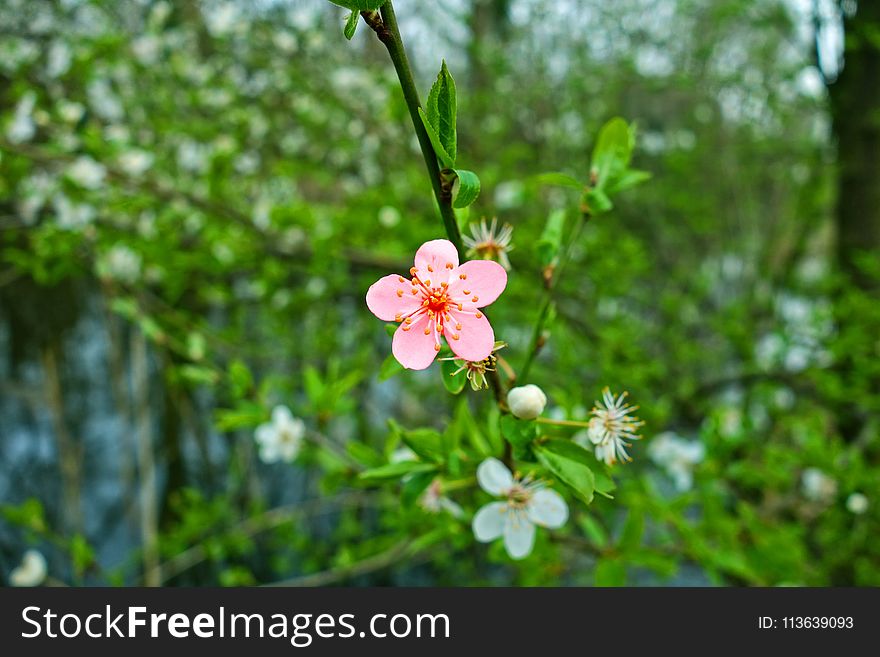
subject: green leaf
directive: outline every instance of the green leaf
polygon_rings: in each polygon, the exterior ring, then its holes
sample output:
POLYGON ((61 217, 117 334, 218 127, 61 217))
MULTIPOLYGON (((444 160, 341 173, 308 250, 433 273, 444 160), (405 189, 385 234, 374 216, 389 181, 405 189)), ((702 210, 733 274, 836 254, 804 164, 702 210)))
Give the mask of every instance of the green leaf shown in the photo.
POLYGON ((435 128, 431 124, 424 110, 419 107, 419 114, 439 161, 444 168, 450 168, 454 167, 454 159, 452 159, 445 149, 435 128))
POLYGON ((392 354, 385 359, 380 367, 378 377, 380 381, 384 381, 405 371, 405 369, 392 354))
POLYGON ((617 178, 612 181, 607 187, 607 194, 615 194, 629 189, 650 179, 653 175, 649 172, 632 169, 627 169, 617 178))
POLYGON ((179 367, 177 371, 182 379, 190 383, 198 385, 212 385, 217 382, 220 377, 218 373, 210 368, 188 364, 179 367))
POLYGON ((246 363, 240 359, 235 359, 229 364, 228 375, 230 385, 236 397, 242 397, 253 388, 254 383, 252 374, 246 363))
POLYGON ((419 428, 403 432, 402 441, 419 456, 427 460, 434 461, 442 461, 446 454, 444 439, 442 435, 434 429, 428 428, 419 428))
POLYGON ((377 451, 365 443, 357 441, 350 441, 346 443, 346 450, 350 456, 360 463, 368 467, 379 467, 384 461, 382 455, 377 451))
POLYGON ((447 167, 453 169, 456 157, 457 145, 456 115, 457 109, 455 82, 448 69, 444 60, 436 80, 432 86, 427 99, 425 112, 428 123, 432 126, 444 151, 451 162, 447 167))
POLYGON ((626 569, 623 563, 619 559, 608 557, 597 560, 594 573, 594 582, 595 586, 603 587, 614 586, 622 586, 626 584, 626 569))
POLYGON ((581 190, 585 186, 582 182, 571 176, 560 172, 548 172, 536 175, 535 180, 540 184, 560 186, 581 190))
POLYGON ((325 386, 321 376, 317 369, 312 366, 306 366, 303 372, 303 381, 306 394, 312 405, 316 407, 320 405, 325 391, 325 386))
POLYGON ((452 394, 459 394, 464 388, 467 381, 466 372, 464 371, 454 374, 459 368, 455 361, 442 361, 440 370, 443 383, 447 390, 452 394))
POLYGON ((610 499, 614 499, 610 493, 616 489, 616 486, 613 480, 609 474, 601 469, 594 471, 595 491, 596 492, 610 499))
POLYGON ((598 188, 594 188, 587 191, 584 196, 584 203, 591 214, 595 216, 609 212, 613 208, 613 204, 611 200, 604 191, 598 188))
POLYGON ((634 133, 625 120, 619 117, 615 117, 607 122, 600 130, 592 155, 591 172, 595 187, 604 188, 611 180, 620 176, 628 167, 631 158, 634 141, 634 133))
POLYGON ((481 185, 478 176, 472 171, 460 169, 455 169, 456 179, 453 185, 453 208, 463 208, 468 206, 474 202, 480 193, 481 185))
POLYGON ((636 508, 630 508, 618 545, 618 549, 622 551, 634 549, 640 545, 645 526, 644 512, 640 509, 636 508))
POLYGON ((265 421, 266 417, 265 409, 260 405, 254 402, 242 400, 235 409, 218 409, 215 413, 214 423, 218 431, 231 431, 239 429, 253 427, 265 421))
POLYGON ((594 545, 601 549, 607 545, 608 541, 608 537, 606 532, 602 526, 595 519, 588 515, 585 515, 580 518, 579 523, 584 532, 589 538, 594 545))
POLYGON ((402 461, 370 469, 359 474, 359 479, 370 482, 386 480, 399 478, 409 474, 428 472, 436 471, 437 465, 415 461, 402 461))
POLYGON ((85 572, 95 561, 95 554, 93 549, 84 536, 80 534, 76 534, 70 539, 69 549, 74 573, 77 577, 81 577, 85 572))
POLYGON ((435 473, 431 472, 425 472, 411 476, 404 484, 401 493, 401 501, 406 506, 412 506, 435 478, 435 473))
POLYGON ((522 420, 517 418, 512 415, 502 415, 500 422, 501 434, 513 447, 524 448, 530 446, 537 434, 537 424, 535 420, 522 420))
POLYGON ((558 209, 550 213, 548 217, 543 231, 537 245, 537 249, 542 266, 546 267, 553 263, 557 260, 562 243, 566 216, 564 210, 558 209))
POLYGON ((373 11, 378 10, 381 6, 385 4, 386 0, 330 0, 330 2, 344 8, 352 10, 353 12, 366 11, 373 11))
POLYGON ((399 324, 393 323, 386 323, 385 328, 386 332, 389 337, 393 337, 395 333, 399 326, 399 324))
POLYGON ((344 35, 346 39, 351 40, 355 34, 358 25, 360 13, 356 11, 352 11, 347 20, 344 29, 344 35))
POLYGON ((592 502, 595 485, 593 473, 587 464, 590 460, 590 454, 580 446, 568 440, 552 439, 537 446, 534 451, 539 461, 563 483, 569 487, 573 492, 587 504, 592 502))

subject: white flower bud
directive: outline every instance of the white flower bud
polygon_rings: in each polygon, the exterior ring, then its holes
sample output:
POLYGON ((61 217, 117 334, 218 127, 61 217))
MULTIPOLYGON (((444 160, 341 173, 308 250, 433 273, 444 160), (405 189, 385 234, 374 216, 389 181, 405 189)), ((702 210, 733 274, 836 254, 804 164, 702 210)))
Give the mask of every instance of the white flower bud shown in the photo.
POLYGON ((869 500, 863 493, 855 492, 848 497, 846 504, 848 510, 855 514, 862 514, 867 511, 869 504, 869 500))
POLYGON ((533 419, 537 417, 542 413, 547 402, 547 398, 543 391, 537 386, 533 384, 526 385, 514 388, 508 393, 507 400, 508 405, 513 415, 521 419, 533 419))

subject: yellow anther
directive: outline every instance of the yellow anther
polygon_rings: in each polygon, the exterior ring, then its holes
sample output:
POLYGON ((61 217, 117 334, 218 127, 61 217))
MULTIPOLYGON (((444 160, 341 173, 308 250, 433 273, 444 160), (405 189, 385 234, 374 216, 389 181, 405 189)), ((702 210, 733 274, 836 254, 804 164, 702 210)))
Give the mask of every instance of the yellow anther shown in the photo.
POLYGON ((473 302, 477 302, 478 300, 478 296, 474 295, 471 300, 473 302))
POLYGON ((462 280, 466 280, 467 278, 467 274, 461 273, 463 274, 459 274, 459 278, 462 280))
POLYGON ((412 295, 417 295, 418 293, 418 289, 413 287, 411 291, 412 295))
POLYGON ((410 330, 411 327, 409 326, 403 325, 401 328, 401 330, 406 331, 410 330))
POLYGON ((426 287, 430 287, 431 283, 430 279, 428 279, 424 281, 424 283, 426 287))
POLYGON ((402 321, 402 315, 401 313, 397 313, 395 316, 395 321, 399 322, 402 321))
POLYGON ((482 313, 478 312, 477 312, 475 316, 478 320, 479 319, 483 317, 482 313))
POLYGON ((429 336, 431 332, 430 328, 426 328, 424 329, 424 333, 427 337, 428 334, 429 336))
POLYGON ((445 266, 447 267, 446 268, 451 270, 452 269, 454 268, 453 264, 448 262, 445 266))
POLYGON ((456 330, 461 330, 462 328, 462 324, 457 322, 455 326, 456 330))
POLYGON ((405 320, 405 322, 407 325, 412 324, 412 320, 413 321, 411 317, 407 317, 405 320))
POLYGON ((441 282, 441 287, 445 289, 446 288, 449 286, 448 282, 443 282, 442 284, 441 282))
POLYGON ((470 292, 469 290, 463 290, 463 294, 467 295, 471 293, 470 292))
POLYGON ((397 291, 397 295, 398 297, 402 297, 403 295, 403 291, 402 289, 398 289, 397 291))
POLYGON ((460 337, 459 334, 453 334, 452 336, 453 340, 459 340, 460 337))
POLYGON ((434 271, 432 266, 430 265, 428 265, 427 268, 429 272, 433 272, 434 271))
POLYGON ((458 310, 461 311, 463 310, 463 305, 462 303, 458 303, 457 306, 458 310))
POLYGON ((400 277, 399 275, 398 280, 400 283, 404 283, 405 281, 405 280, 401 275, 400 277))
POLYGON ((434 348, 435 351, 439 352, 441 348, 440 345, 435 343, 434 348))

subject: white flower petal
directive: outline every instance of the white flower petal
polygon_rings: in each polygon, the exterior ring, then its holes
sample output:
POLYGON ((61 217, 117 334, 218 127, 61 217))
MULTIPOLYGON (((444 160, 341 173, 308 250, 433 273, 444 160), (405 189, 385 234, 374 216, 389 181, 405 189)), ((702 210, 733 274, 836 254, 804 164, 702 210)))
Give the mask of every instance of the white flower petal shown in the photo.
POLYGON ((294 419, 292 413, 286 406, 278 405, 272 410, 272 423, 279 426, 291 423, 294 419))
POLYGON ((548 528, 555 529, 564 525, 568 518, 569 511, 566 503, 560 494, 551 489, 539 489, 533 496, 526 509, 529 519, 536 524, 548 528))
POLYGON ((285 461, 290 462, 294 460, 300 451, 301 445, 300 441, 287 441, 280 443, 277 450, 280 458, 285 461))
POLYGON ((271 464, 277 462, 280 458, 280 449, 278 443, 268 443, 261 446, 259 450, 259 457, 264 463, 271 464))
POLYGON ((477 471, 477 476, 478 482, 482 489, 487 492, 494 495, 504 495, 513 485, 513 477, 509 469, 500 461, 494 458, 488 458, 481 463, 477 471))
POLYGON ((277 443, 277 432, 273 424, 265 423, 258 426, 255 432, 255 440, 261 447, 265 447, 267 445, 277 443))
POLYGON ((45 579, 47 574, 47 563, 45 557, 37 550, 31 549, 25 552, 21 564, 10 573, 9 582, 12 586, 19 587, 31 587, 40 585, 45 579))
POLYGON ((521 559, 527 556, 531 551, 533 547, 535 535, 535 527, 525 514, 510 514, 506 516, 507 520, 504 527, 504 541, 505 547, 510 557, 514 559, 521 559))
POLYGON ((484 506, 475 514, 472 524, 473 531, 476 539, 481 542, 490 542, 500 537, 504 532, 507 515, 507 504, 500 502, 493 502, 484 506))
POLYGON ((290 434, 297 443, 305 436, 306 430, 305 423, 299 418, 293 418, 287 428, 290 434))
POLYGON ((455 518, 459 519, 464 516, 464 511, 461 506, 452 500, 446 497, 440 497, 438 502, 441 508, 442 508, 455 518))

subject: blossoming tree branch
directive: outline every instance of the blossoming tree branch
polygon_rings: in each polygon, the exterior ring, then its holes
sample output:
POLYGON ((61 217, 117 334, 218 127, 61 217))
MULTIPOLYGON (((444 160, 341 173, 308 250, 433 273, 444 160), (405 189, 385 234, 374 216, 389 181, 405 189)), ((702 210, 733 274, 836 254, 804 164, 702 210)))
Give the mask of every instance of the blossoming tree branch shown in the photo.
MULTIPOLYGON (((460 395, 467 384, 476 395, 491 387, 495 393, 491 403, 476 398, 471 418, 479 434, 496 437, 466 441, 430 427, 404 428, 387 419, 400 444, 386 463, 361 470, 357 476, 362 485, 401 489, 403 503, 416 501, 426 513, 448 514, 459 522, 470 523, 474 540, 488 544, 501 538, 506 553, 515 561, 529 556, 536 542, 536 526, 564 533, 572 503, 582 509, 598 494, 613 497, 613 467, 632 459, 626 450, 640 437, 636 406, 627 403, 625 391, 615 395, 606 387, 588 419, 544 417, 547 396, 536 383, 526 383, 532 364, 546 341, 546 329, 553 316, 553 289, 588 221, 612 210, 614 195, 645 180, 648 174, 629 168, 635 135, 634 129, 621 119, 612 119, 600 130, 585 180, 555 172, 537 175, 536 182, 577 191, 577 202, 572 209, 550 212, 540 241, 532 245, 542 262, 541 296, 534 302, 538 310, 529 343, 504 356, 506 327, 490 323, 486 307, 503 304, 511 264, 508 255, 513 248, 513 227, 493 221, 470 225, 470 236, 461 237, 469 207, 481 193, 478 174, 458 167, 456 85, 445 62, 422 105, 390 0, 335 0, 350 11, 343 32, 351 40, 361 20, 372 30, 389 53, 415 131, 440 219, 437 237, 417 247, 409 272, 392 272, 371 284, 365 295, 366 308, 386 324, 392 343, 380 376, 386 379, 408 370, 438 369, 438 387, 447 394, 460 395), (523 359, 518 372, 508 360, 508 355, 523 359)), ((260 427, 256 435, 264 460, 295 460, 307 431, 284 407, 274 409, 271 422, 260 427)), ((430 535, 412 538, 422 549, 441 539, 430 535)))

